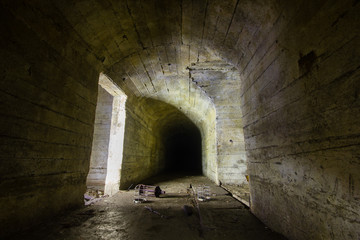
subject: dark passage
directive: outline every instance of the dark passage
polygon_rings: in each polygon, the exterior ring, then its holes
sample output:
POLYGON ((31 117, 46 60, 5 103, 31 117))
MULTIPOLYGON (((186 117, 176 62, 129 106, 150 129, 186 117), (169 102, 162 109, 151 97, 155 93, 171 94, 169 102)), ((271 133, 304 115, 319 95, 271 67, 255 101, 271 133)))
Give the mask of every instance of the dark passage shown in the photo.
POLYGON ((167 132, 164 137, 165 156, 166 166, 166 171, 181 172, 196 174, 202 174, 202 163, 201 134, 198 128, 193 124, 187 124, 185 125, 180 125, 171 127, 167 132))

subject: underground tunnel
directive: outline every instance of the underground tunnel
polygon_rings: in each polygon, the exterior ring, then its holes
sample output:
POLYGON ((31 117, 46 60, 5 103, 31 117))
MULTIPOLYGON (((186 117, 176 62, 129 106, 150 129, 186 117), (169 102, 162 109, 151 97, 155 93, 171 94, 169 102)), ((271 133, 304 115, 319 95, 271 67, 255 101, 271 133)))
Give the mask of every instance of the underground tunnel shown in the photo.
MULTIPOLYGON (((236 208, 228 205, 224 188, 231 190, 233 196, 241 195, 240 200, 246 199, 251 213, 270 229, 292 240, 344 239, 349 240, 360 238, 360 100, 359 95, 360 63, 360 5, 358 0, 307 1, 255 0, 136 0, 23 1, 1 0, 0 5, 0 165, 0 238, 11 239, 12 234, 36 227, 70 210, 82 208, 89 170, 102 176, 94 182, 108 188, 111 197, 76 216, 74 221, 63 226, 88 225, 95 231, 141 239, 138 233, 123 235, 130 223, 114 217, 121 210, 131 215, 136 206, 115 201, 119 192, 126 191, 131 185, 170 169, 200 170, 200 178, 218 190, 218 198, 202 208, 210 211, 229 208, 218 222, 208 222, 210 234, 218 228, 234 231, 245 224, 239 223, 239 212, 245 209, 235 202, 236 208), (126 116, 116 132, 123 136, 115 149, 118 153, 106 151, 115 167, 92 165, 91 155, 98 130, 95 125, 111 118, 107 115, 98 122, 96 116, 98 102, 100 73, 106 75, 114 85, 126 95, 126 102, 122 109, 126 116), (103 230, 90 212, 98 207, 99 222, 110 222, 114 228, 103 230), (116 206, 112 211, 106 210, 107 200, 116 206), (194 161, 186 155, 193 151, 194 161), (231 222, 236 224, 229 227, 222 225, 231 222)), ((139 207, 139 215, 148 217, 135 222, 140 229, 142 220, 152 222, 154 213, 139 207)), ((154 226, 150 231, 170 231, 176 225, 166 218, 168 225, 154 226)), ((185 219, 182 226, 188 230, 187 217, 176 215, 185 219)), ((110 93, 107 103, 117 98, 110 93)), ((256 222, 255 218, 248 217, 249 222, 256 222)), ((259 229, 265 229, 264 225, 258 224, 259 229)), ((186 186, 178 181, 177 186, 186 186)), ((159 212, 168 210, 165 206, 159 212)))
MULTIPOLYGON (((132 105, 132 100, 128 101, 125 124, 123 161, 121 170, 120 189, 126 189, 131 185, 142 179, 166 172, 176 172, 179 174, 195 174, 206 175, 206 167, 211 158, 207 157, 208 151, 205 151, 207 143, 206 139, 211 137, 210 141, 214 137, 206 132, 206 128, 198 121, 198 126, 182 111, 187 106, 176 107, 163 101, 150 98, 140 98, 132 105), (147 157, 140 161, 134 162, 134 159, 144 155, 147 157), (133 120, 140 119, 141 116, 141 123, 133 120)), ((206 104, 206 111, 210 110, 206 104)))
MULTIPOLYGON (((162 101, 149 98, 137 99, 139 110, 141 117, 144 121, 143 126, 146 126, 146 130, 152 132, 152 136, 146 137, 137 125, 136 128, 136 135, 132 133, 134 124, 132 120, 128 121, 129 125, 126 129, 126 113, 125 106, 127 96, 113 82, 109 77, 102 73, 99 78, 99 84, 92 149, 90 160, 90 169, 87 178, 87 188, 104 192, 104 194, 112 195, 118 191, 120 182, 122 182, 121 177, 125 178, 129 175, 140 174, 144 171, 148 173, 140 178, 150 177, 163 172, 176 172, 176 174, 202 174, 202 141, 200 129, 181 111, 181 107, 177 108, 162 101), (143 151, 148 151, 147 162, 143 162, 131 163, 136 166, 135 170, 126 169, 129 159, 127 156, 137 154, 143 151), (127 170, 120 174, 122 168, 127 170), (125 159, 123 162, 123 153, 125 159), (146 141, 149 145, 144 144, 146 141), (152 168, 152 172, 148 170, 152 168)), ((130 119, 133 113, 129 109, 133 108, 128 104, 128 115, 130 119)))
POLYGON ((184 172, 185 174, 196 175, 202 175, 202 167, 201 134, 199 130, 193 123, 189 122, 187 125, 181 124, 176 125, 166 128, 166 131, 162 135, 162 140, 164 144, 164 154, 166 163, 165 166, 165 171, 178 172, 184 172))

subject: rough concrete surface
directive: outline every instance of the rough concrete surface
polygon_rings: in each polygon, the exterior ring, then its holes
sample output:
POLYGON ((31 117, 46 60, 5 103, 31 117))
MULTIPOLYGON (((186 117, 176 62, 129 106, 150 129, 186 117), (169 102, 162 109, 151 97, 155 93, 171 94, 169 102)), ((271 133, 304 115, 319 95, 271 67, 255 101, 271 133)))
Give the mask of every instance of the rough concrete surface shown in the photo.
POLYGON ((71 239, 132 239, 136 240, 141 239, 147 240, 154 239, 211 239, 215 240, 232 239, 279 240, 286 238, 272 231, 251 214, 250 210, 232 197, 227 191, 213 183, 204 176, 195 176, 171 175, 167 174, 144 181, 148 184, 158 185, 167 193, 157 198, 149 198, 148 202, 137 204, 133 202, 134 196, 134 190, 122 191, 109 198, 105 198, 101 201, 70 213, 54 222, 37 227, 30 231, 17 235, 10 236, 13 239, 46 239, 50 240, 71 239), (211 186, 211 200, 195 203, 192 189, 204 184, 211 186), (184 205, 188 207, 184 212, 184 205), (194 188, 189 188, 190 184, 194 188))
POLYGON ((121 179, 112 183, 111 191, 122 189, 164 170, 168 160, 164 156, 168 130, 176 128, 184 130, 197 129, 201 136, 201 173, 216 183, 222 182, 237 186, 245 183, 245 173, 249 175, 250 211, 272 229, 294 240, 344 239, 348 240, 359 239, 360 231, 360 6, 359 0, 240 0, 78 0, 51 1, 1 0, 0 6, 0 234, 19 231, 52 218, 62 212, 82 205, 90 163, 100 75, 105 74, 127 96, 124 143, 122 156, 115 156, 117 167, 108 171, 121 179))

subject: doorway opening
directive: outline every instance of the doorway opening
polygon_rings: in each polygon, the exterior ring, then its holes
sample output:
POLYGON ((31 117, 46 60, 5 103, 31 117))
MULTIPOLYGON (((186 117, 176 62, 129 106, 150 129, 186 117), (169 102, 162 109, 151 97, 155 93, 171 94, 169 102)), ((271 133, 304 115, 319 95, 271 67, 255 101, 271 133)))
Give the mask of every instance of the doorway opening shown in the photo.
POLYGON ((100 195, 102 194, 111 196, 112 195, 119 191, 123 151, 124 134, 126 113, 125 110, 125 105, 127 97, 117 85, 108 77, 105 74, 101 73, 99 78, 98 95, 96 110, 92 148, 90 160, 90 166, 86 184, 89 192, 93 194, 100 195))

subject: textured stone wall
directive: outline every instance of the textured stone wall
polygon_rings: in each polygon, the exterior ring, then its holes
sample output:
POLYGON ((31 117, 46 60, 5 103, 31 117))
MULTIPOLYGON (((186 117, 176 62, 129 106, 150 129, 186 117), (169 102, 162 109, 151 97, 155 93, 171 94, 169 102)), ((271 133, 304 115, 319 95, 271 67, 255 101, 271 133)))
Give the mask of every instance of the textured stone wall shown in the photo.
MULTIPOLYGON (((132 184, 136 185, 146 178, 153 176, 166 169, 167 163, 172 161, 172 159, 166 159, 165 150, 167 140, 173 133, 174 129, 178 129, 183 130, 197 128, 196 124, 176 107, 158 100, 145 98, 131 98, 127 100, 126 109, 125 134, 124 144, 121 178, 121 184, 120 188, 126 189, 132 184)), ((201 132, 199 128, 197 132, 201 132)), ((206 161, 202 160, 202 164, 206 161)))
MULTIPOLYGON (((48 21, 43 22, 41 27, 30 21, 26 22, 25 18, 32 18, 31 14, 19 14, 16 18, 10 10, 6 11, 2 5, 0 27, 0 43, 1 47, 0 56, 1 71, 0 76, 0 174, 0 235, 26 227, 30 227, 41 219, 49 218, 67 209, 83 205, 83 194, 86 188, 85 183, 88 170, 92 139, 97 93, 98 71, 86 60, 86 53, 80 43, 72 46, 78 50, 63 46, 61 51, 52 44, 53 38, 46 38, 40 33, 48 30, 47 34, 53 30, 48 21)), ((55 34, 62 45, 66 42, 66 35, 59 35, 55 34)), ((12 10, 21 12, 23 5, 12 10)), ((66 33, 71 35, 71 30, 66 33)))
POLYGON ((96 113, 94 125, 94 130, 90 162, 90 166, 86 184, 88 188, 100 189, 100 190, 104 191, 105 183, 107 172, 107 168, 109 152, 110 133, 111 127, 111 122, 113 107, 113 99, 115 98, 99 85, 98 92, 98 97, 96 109, 96 113))
POLYGON ((222 62, 208 62, 191 65, 190 74, 192 81, 206 93, 214 104, 216 112, 216 132, 217 154, 217 172, 218 180, 223 184, 237 184, 235 185, 247 184, 245 175, 247 174, 247 166, 242 120, 240 95, 239 72, 231 65, 226 64, 222 62))
POLYGON ((87 178, 87 187, 96 190, 102 190, 106 194, 110 196, 114 194, 119 190, 121 168, 122 164, 125 119, 125 105, 126 97, 124 93, 105 76, 101 73, 99 81, 98 99, 97 101, 95 121, 89 172, 87 178), (105 90, 102 85, 106 88, 105 90))
POLYGON ((251 208, 255 215, 275 230, 283 233, 291 239, 358 239, 360 235, 360 182, 359 147, 360 121, 359 102, 360 78, 359 18, 360 4, 349 1, 312 2, 304 1, 295 6, 291 4, 283 6, 278 19, 267 34, 266 39, 254 49, 255 53, 240 65, 243 82, 241 95, 246 147, 249 164, 251 199, 251 208))
POLYGON ((150 97, 155 101, 148 101, 153 104, 146 104, 146 98, 142 98, 138 96, 130 89, 130 82, 123 78, 119 78, 119 74, 113 70, 105 73, 112 78, 117 85, 121 87, 128 96, 132 96, 131 103, 127 105, 136 113, 136 109, 142 109, 137 113, 137 118, 152 122, 156 119, 162 119, 158 121, 165 126, 170 119, 177 122, 184 118, 178 114, 180 120, 173 118, 169 112, 173 112, 175 109, 169 110, 159 111, 153 110, 154 106, 160 107, 154 102, 159 101, 175 107, 178 111, 187 116, 189 121, 193 122, 201 132, 202 148, 202 173, 217 183, 217 159, 216 136, 216 111, 213 102, 200 87, 196 86, 189 77, 176 77, 172 76, 166 79, 161 76, 154 82, 157 89, 156 95, 149 94, 149 92, 143 92, 144 96, 150 97), (148 109, 141 108, 142 104, 146 105, 148 109), (158 112, 161 113, 157 115, 153 112, 158 112))
POLYGON ((125 129, 125 124, 126 114, 125 105, 126 97, 122 92, 120 95, 114 96, 112 107, 113 111, 112 114, 110 134, 109 151, 107 165, 107 173, 105 181, 105 194, 111 196, 119 191, 120 186, 121 172, 123 156, 124 137, 125 129))
MULTIPOLYGON (((151 152, 158 139, 150 123, 160 121, 165 118, 150 118, 157 115, 138 111, 141 97, 158 99, 176 107, 191 119, 200 130, 203 143, 203 173, 214 181, 218 179, 216 111, 211 98, 194 85, 189 75, 190 67, 202 62, 223 61, 236 67, 240 73, 240 97, 251 189, 251 210, 274 230, 282 233, 291 239, 359 239, 359 171, 359 60, 360 3, 354 0, 332 1, 279 1, 275 0, 213 1, 169 0, 147 1, 15 1, 5 0, 0 3, 1 53, 0 90, 1 137, 0 200, 1 208, 0 225, 2 229, 12 230, 81 203, 90 156, 99 72, 104 71, 130 96, 138 98, 129 104, 127 130, 135 139, 125 139, 128 163, 127 169, 133 169, 138 178, 148 176, 147 170, 138 173, 136 162, 148 164, 150 171, 162 165, 150 164, 150 156, 157 164, 161 152, 151 152)), ((132 177, 124 177, 124 186, 133 181, 132 177)))
POLYGON ((121 172, 121 176, 120 189, 128 189, 132 184, 137 185, 142 180, 148 177, 155 175, 161 171, 165 166, 164 162, 161 162, 162 158, 161 146, 157 137, 152 130, 152 126, 154 122, 150 117, 140 110, 141 104, 134 102, 133 105, 130 99, 126 105, 126 113, 124 142, 123 161, 121 172))

